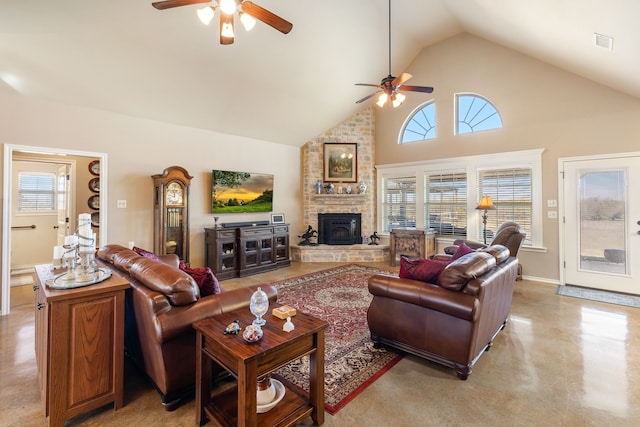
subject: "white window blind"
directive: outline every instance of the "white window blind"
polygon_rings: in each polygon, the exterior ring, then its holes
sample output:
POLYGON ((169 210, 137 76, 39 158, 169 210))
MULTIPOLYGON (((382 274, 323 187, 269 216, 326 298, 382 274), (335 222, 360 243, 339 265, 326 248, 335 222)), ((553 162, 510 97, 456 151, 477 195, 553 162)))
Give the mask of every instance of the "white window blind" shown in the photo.
POLYGON ((514 221, 524 228, 527 234, 526 243, 531 244, 533 208, 532 169, 528 167, 524 168, 511 168, 487 170, 482 170, 478 172, 479 186, 478 201, 484 195, 490 196, 496 209, 488 212, 487 229, 494 232, 500 224, 506 221, 514 221))
POLYGON ((416 227, 416 176, 403 176, 401 177, 384 177, 383 182, 382 209, 382 223, 385 231, 390 232, 393 228, 404 227, 416 227))
POLYGON ((20 173, 18 187, 18 211, 51 211, 55 210, 55 174, 20 173))
POLYGON ((426 206, 425 207, 425 223, 430 228, 435 229, 438 236, 453 236, 462 237, 466 236, 467 218, 467 182, 466 173, 462 172, 452 173, 438 173, 430 172, 425 177, 426 206))

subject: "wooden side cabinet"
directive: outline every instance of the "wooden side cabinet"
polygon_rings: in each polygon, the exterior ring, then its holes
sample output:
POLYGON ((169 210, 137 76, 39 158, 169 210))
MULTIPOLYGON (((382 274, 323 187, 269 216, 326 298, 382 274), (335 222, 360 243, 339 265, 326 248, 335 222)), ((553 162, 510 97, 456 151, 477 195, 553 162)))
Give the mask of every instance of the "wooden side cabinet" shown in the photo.
POLYGON ((276 225, 261 225, 241 227, 229 227, 205 228, 205 264, 210 267, 219 280, 246 276, 272 270, 290 265, 289 238, 288 224, 278 224, 276 225))
POLYGON ((66 420, 113 402, 115 410, 123 406, 124 322, 124 304, 125 292, 130 283, 115 273, 106 281, 86 287, 64 290, 56 290, 46 287, 46 280, 54 277, 51 264, 36 266, 35 305, 35 348, 42 398, 50 426, 64 426, 66 420))
POLYGON ((397 261, 397 257, 403 255, 411 257, 425 258, 435 256, 436 248, 436 231, 429 229, 393 228, 390 234, 390 251, 391 265, 395 266, 397 261))
POLYGON ((237 229, 233 228, 205 228, 205 261, 207 266, 211 268, 218 280, 223 280, 238 277, 238 271, 239 269, 237 251, 237 229))

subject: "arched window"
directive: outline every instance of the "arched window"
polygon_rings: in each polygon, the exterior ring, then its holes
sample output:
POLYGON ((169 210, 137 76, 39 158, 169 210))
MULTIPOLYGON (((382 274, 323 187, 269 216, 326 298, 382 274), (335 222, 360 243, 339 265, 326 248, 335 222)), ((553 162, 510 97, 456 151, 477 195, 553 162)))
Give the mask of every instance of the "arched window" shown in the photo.
POLYGON ((502 121, 500 115, 494 105, 485 98, 478 95, 464 94, 456 95, 456 111, 457 115, 456 126, 456 135, 487 130, 502 128, 502 121))
POLYGON ((404 143, 430 139, 434 139, 436 135, 435 120, 435 101, 429 101, 429 102, 420 107, 418 107, 412 115, 410 115, 403 129, 399 143, 404 143))

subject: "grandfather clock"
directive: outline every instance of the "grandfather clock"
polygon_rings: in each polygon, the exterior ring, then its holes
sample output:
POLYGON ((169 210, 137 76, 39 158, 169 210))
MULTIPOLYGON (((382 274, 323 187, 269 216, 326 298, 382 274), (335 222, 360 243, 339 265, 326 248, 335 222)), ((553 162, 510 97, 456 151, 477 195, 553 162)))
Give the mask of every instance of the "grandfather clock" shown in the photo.
POLYGON ((165 169, 162 174, 153 175, 154 187, 154 252, 159 255, 175 254, 185 263, 189 264, 189 188, 192 177, 184 168, 177 166, 172 166, 165 169))

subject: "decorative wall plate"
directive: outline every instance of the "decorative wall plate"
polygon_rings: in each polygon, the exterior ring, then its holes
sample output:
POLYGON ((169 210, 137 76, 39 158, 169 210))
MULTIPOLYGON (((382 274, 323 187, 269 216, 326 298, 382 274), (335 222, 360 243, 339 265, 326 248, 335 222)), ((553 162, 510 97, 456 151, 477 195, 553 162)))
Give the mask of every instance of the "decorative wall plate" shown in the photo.
POLYGON ((90 162, 88 166, 88 169, 91 174, 98 176, 100 175, 100 162, 99 160, 95 160, 91 162, 90 162))
POLYGON ((100 227, 100 216, 99 212, 93 212, 91 215, 91 225, 94 227, 100 227))
POLYGON ((99 195, 92 195, 88 200, 88 205, 91 209, 98 210, 100 209, 100 200, 99 195))
POLYGON ((97 193, 100 191, 100 178, 98 177, 94 177, 96 178, 93 178, 89 181, 88 186, 91 191, 97 193))

